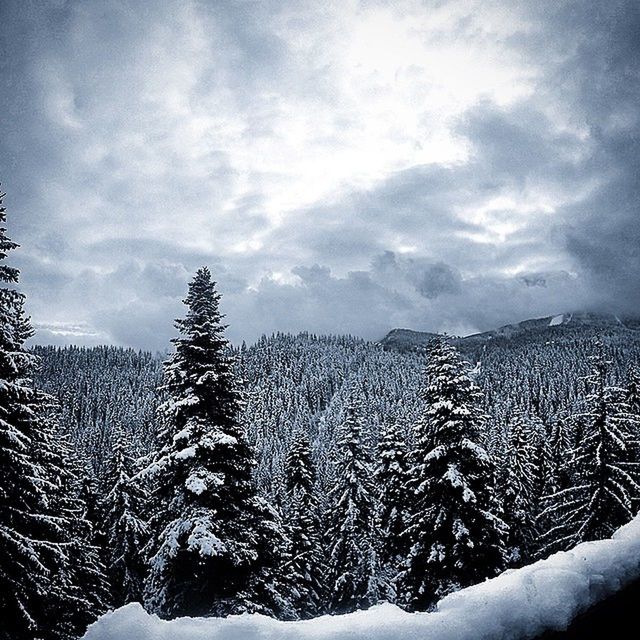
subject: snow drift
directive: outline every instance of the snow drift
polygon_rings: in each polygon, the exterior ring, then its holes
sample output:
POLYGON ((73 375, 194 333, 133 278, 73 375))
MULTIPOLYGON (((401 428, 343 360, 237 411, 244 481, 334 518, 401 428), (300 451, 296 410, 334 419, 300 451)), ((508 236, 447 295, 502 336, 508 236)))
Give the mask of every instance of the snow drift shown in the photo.
POLYGON ((367 610, 339 616, 325 616, 308 621, 281 622, 256 614, 217 618, 183 618, 166 622, 146 613, 139 604, 131 604, 104 615, 89 628, 83 640, 268 640, 515 640, 535 637, 544 631, 565 629, 576 615, 640 576, 640 515, 607 540, 583 543, 568 552, 557 553, 547 559, 517 570, 508 571, 493 579, 450 595, 443 599, 435 612, 410 614, 391 604, 382 604, 367 610))

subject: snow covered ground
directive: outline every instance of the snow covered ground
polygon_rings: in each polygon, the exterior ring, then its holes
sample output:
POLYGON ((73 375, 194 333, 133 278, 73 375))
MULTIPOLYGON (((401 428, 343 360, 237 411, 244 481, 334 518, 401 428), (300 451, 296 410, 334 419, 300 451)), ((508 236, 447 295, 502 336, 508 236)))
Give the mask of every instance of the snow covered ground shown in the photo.
POLYGON ((409 614, 390 604, 379 605, 369 610, 340 616, 326 616, 303 622, 282 622, 258 615, 245 615, 226 618, 184 618, 166 622, 145 613, 140 605, 132 604, 106 614, 89 628, 83 640, 271 640, 516 640, 534 637, 545 630, 565 628, 577 614, 631 581, 640 578, 640 515, 619 530, 611 540, 583 543, 571 551, 556 554, 547 559, 521 569, 507 572, 496 578, 452 594, 441 601, 436 612, 409 614))

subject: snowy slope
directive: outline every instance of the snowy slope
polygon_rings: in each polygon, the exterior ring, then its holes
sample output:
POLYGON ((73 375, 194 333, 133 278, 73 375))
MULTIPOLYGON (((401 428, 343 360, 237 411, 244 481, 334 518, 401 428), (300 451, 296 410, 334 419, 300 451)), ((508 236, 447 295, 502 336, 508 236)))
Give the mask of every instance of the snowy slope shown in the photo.
MULTIPOLYGON (((574 331, 582 329, 588 331, 621 331, 626 333, 640 330, 640 317, 626 317, 622 318, 610 313, 571 312, 553 316, 525 320, 514 324, 505 325, 495 329, 452 339, 453 343, 464 353, 470 347, 497 339, 508 340, 528 335, 547 334, 550 328, 554 329, 554 334, 548 334, 552 339, 558 336, 557 332, 574 331)), ((383 347, 400 351, 409 351, 424 348, 437 334, 415 331, 407 329, 393 329, 379 342, 383 347)))
POLYGON ((631 581, 640 578, 640 515, 635 520, 619 530, 611 540, 583 543, 571 551, 555 554, 548 559, 514 571, 507 572, 492 580, 460 591, 445 598, 434 613, 409 614, 390 604, 380 605, 369 610, 341 616, 327 616, 304 622, 281 622, 259 615, 246 615, 227 618, 192 619, 186 618, 166 622, 145 613, 140 605, 132 604, 105 615, 90 627, 83 640, 289 640, 515 640, 535 637, 545 630, 562 629, 579 613, 631 581))

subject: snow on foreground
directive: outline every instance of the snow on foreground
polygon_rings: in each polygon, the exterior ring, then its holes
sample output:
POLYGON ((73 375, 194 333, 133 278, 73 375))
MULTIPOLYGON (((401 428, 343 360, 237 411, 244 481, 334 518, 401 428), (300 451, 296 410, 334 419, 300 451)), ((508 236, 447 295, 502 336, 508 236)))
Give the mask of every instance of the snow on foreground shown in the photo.
POLYGON ((535 637, 543 631, 564 629, 577 614, 631 581, 640 578, 640 515, 618 531, 611 540, 583 543, 570 551, 555 554, 547 559, 517 570, 508 571, 496 578, 449 595, 440 602, 436 612, 409 614, 390 604, 382 604, 367 610, 339 616, 325 616, 308 621, 282 622, 255 613, 225 618, 186 618, 164 621, 146 613, 138 603, 131 604, 104 615, 89 628, 83 640, 403 640, 516 640, 535 637))

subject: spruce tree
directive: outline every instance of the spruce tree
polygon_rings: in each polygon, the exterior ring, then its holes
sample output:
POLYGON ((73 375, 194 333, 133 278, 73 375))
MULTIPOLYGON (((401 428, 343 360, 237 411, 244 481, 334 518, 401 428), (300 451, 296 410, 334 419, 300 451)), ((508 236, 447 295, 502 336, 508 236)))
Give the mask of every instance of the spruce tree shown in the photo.
POLYGON ((141 483, 133 480, 134 459, 129 452, 122 427, 118 426, 115 433, 113 452, 110 462, 107 479, 108 492, 105 504, 108 559, 107 564, 110 579, 113 606, 118 607, 130 602, 141 602, 143 597, 143 586, 146 570, 146 564, 143 551, 148 538, 147 524, 142 518, 143 508, 148 497, 141 483))
POLYGON ((441 338, 430 344, 426 369, 426 387, 423 392, 424 412, 416 426, 414 452, 407 489, 411 499, 408 528, 405 533, 411 548, 400 578, 399 598, 409 610, 426 610, 448 593, 494 576, 503 569, 505 558, 504 536, 505 526, 499 515, 499 509, 495 496, 495 470, 491 459, 479 442, 484 419, 479 407, 480 393, 469 377, 466 366, 454 348, 441 338))
POLYGON ((553 494, 569 487, 571 483, 570 455, 574 446, 572 437, 573 435, 570 421, 568 416, 561 416, 553 423, 549 439, 549 448, 547 461, 549 472, 548 479, 541 497, 546 499, 553 494))
POLYGON ((184 615, 221 615, 249 609, 270 612, 282 604, 269 583, 276 569, 276 555, 282 544, 282 531, 276 514, 257 494, 252 475, 255 464, 240 417, 243 403, 219 309, 220 297, 207 267, 197 270, 184 302, 187 307, 186 317, 175 322, 181 336, 174 339, 175 351, 166 364, 163 390, 168 398, 161 408, 164 424, 160 438, 161 448, 143 475, 154 479, 153 487, 155 506, 150 526, 151 532, 149 575, 145 599, 149 609, 166 618, 184 615))
POLYGON ((529 561, 533 553, 537 540, 535 520, 538 501, 540 497, 538 493, 540 482, 539 449, 537 445, 537 434, 531 421, 522 412, 516 412, 509 427, 504 469, 501 480, 501 491, 503 498, 503 518, 508 526, 508 534, 506 540, 509 565, 514 567, 521 566, 529 561))
POLYGON ((534 511, 536 519, 541 509, 541 505, 543 497, 553 491, 555 480, 555 467, 554 454, 552 448, 552 430, 537 416, 527 418, 532 431, 533 445, 535 449, 533 462, 535 471, 533 487, 533 499, 535 503, 534 511))
MULTIPOLYGON (((82 497, 86 466, 80 462, 67 437, 61 431, 52 414, 40 416, 40 454, 48 467, 49 507, 57 522, 55 542, 65 548, 64 563, 59 569, 59 578, 53 584, 49 597, 49 625, 55 619, 55 630, 61 638, 74 638, 85 630, 87 626, 109 608, 111 602, 102 549, 95 544, 94 524, 87 517, 88 508, 82 497)), ((49 396, 41 394, 43 404, 56 412, 58 408, 49 396)))
POLYGON ((38 361, 23 345, 34 333, 24 311, 24 296, 15 289, 20 272, 4 262, 10 252, 18 246, 6 236, 6 214, 0 198, 0 284, 0 364, 0 620, 0 639, 32 638, 67 640, 83 632, 87 624, 103 610, 100 596, 93 584, 85 584, 84 578, 95 568, 97 583, 102 577, 100 567, 92 565, 91 548, 85 548, 75 537, 76 505, 70 485, 72 478, 66 470, 64 443, 55 432, 53 417, 49 415, 50 398, 33 387, 32 380, 38 361))
POLYGON ((379 532, 379 555, 384 574, 383 578, 387 588, 387 599, 394 601, 395 597, 393 585, 401 562, 407 554, 406 539, 403 535, 407 525, 407 512, 408 506, 406 488, 408 477, 408 457, 401 426, 396 421, 392 421, 384 428, 378 447, 378 462, 375 474, 375 482, 379 495, 376 522, 379 532))
POLYGON ((329 504, 326 537, 328 545, 328 606, 331 613, 344 613, 369 607, 378 600, 377 573, 378 567, 375 519, 376 507, 372 479, 372 469, 370 457, 362 441, 362 428, 358 405, 352 399, 346 409, 346 417, 340 429, 338 444, 338 457, 335 483, 328 496, 329 504))
MULTIPOLYGON (((31 409, 35 401, 35 394, 30 385, 29 377, 34 367, 35 358, 24 349, 23 344, 33 333, 23 311, 24 296, 10 286, 1 286, 0 291, 0 616, 7 624, 2 634, 3 638, 36 636, 42 625, 42 597, 47 588, 49 560, 46 556, 46 548, 34 536, 40 527, 39 521, 46 507, 46 498, 38 484, 42 473, 30 455, 36 438, 31 409)), ((6 236, 6 215, 2 202, 3 194, 0 199, 0 282, 12 285, 18 282, 19 270, 4 264, 9 252, 19 246, 6 236)))
POLYGON ((298 617, 303 619, 313 617, 322 612, 323 602, 323 568, 319 514, 319 505, 316 493, 316 475, 308 439, 305 433, 301 431, 296 434, 286 459, 285 468, 285 483, 288 506, 286 510, 286 531, 288 541, 283 569, 284 579, 290 590, 292 604, 298 617))
POLYGON ((82 506, 82 519, 86 522, 87 530, 86 536, 91 545, 97 549, 102 563, 106 564, 109 542, 106 530, 106 507, 98 480, 93 469, 87 462, 76 457, 74 468, 74 476, 76 480, 78 498, 82 506))
POLYGON ((631 412, 623 389, 608 386, 607 381, 609 364, 599 346, 600 353, 592 358, 592 370, 587 380, 589 392, 584 411, 574 416, 574 430, 577 435, 575 447, 569 454, 571 476, 569 486, 554 493, 548 500, 548 505, 541 515, 542 522, 546 524, 542 553, 546 554, 557 550, 568 549, 583 541, 607 538, 635 515, 634 505, 640 497, 640 461, 638 457, 638 417, 631 412))
POLYGON ((627 378, 626 401, 630 413, 640 418, 640 367, 636 366, 629 367, 629 369, 627 378))

